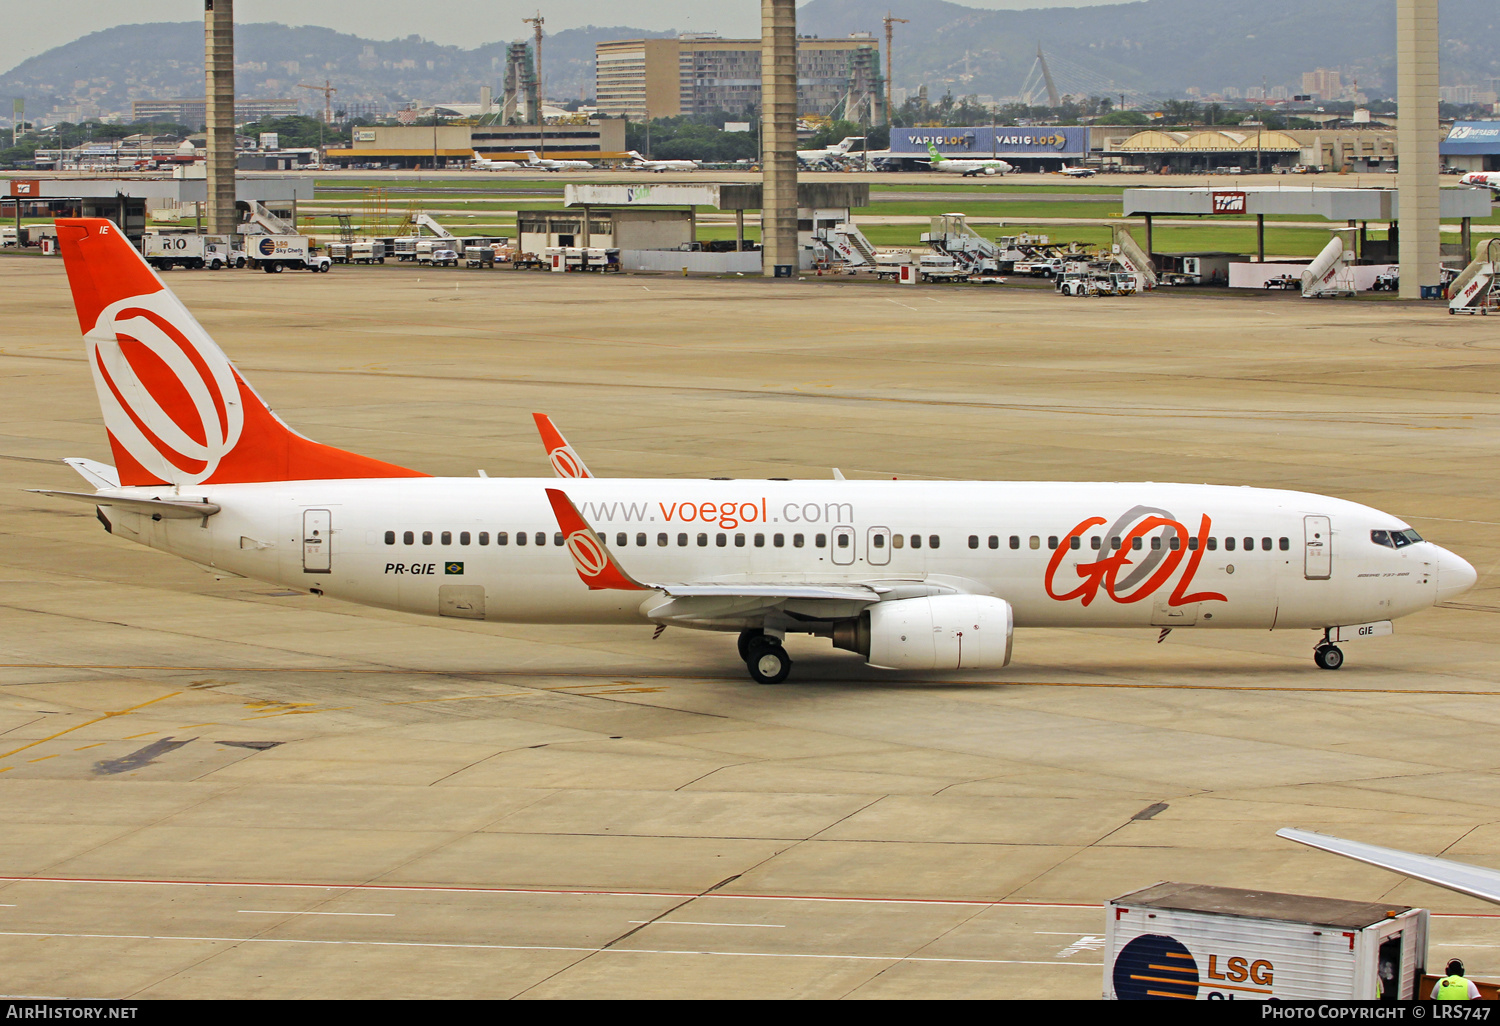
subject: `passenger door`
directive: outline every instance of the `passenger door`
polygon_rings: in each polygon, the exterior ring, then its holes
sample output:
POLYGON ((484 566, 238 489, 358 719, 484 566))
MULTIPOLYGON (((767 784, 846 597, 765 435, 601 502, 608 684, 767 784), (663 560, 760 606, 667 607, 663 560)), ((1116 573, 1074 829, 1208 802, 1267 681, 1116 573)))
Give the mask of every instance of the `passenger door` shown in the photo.
POLYGON ((310 509, 304 511, 303 552, 303 568, 305 573, 331 573, 331 514, 329 510, 310 509))
POLYGON ((849 565, 853 563, 855 558, 855 541, 854 528, 847 526, 837 526, 832 529, 830 540, 831 561, 837 565, 849 565))
POLYGON ((1305 578, 1309 580, 1328 580, 1331 576, 1331 522, 1328 516, 1304 516, 1305 532, 1305 578))
POLYGON ((866 558, 869 564, 879 566, 889 565, 890 557, 890 529, 886 527, 871 527, 867 533, 866 558))

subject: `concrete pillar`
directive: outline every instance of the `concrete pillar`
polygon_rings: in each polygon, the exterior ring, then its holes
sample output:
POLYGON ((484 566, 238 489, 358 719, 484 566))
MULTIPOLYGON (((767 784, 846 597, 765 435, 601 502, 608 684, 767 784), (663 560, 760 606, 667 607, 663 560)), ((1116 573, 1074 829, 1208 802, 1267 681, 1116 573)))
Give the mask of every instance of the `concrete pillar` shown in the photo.
POLYGON ((237 222, 235 181, 236 163, 234 120, 234 67, 233 0, 205 0, 205 63, 206 79, 207 193, 209 233, 233 236, 237 222))
POLYGON ((796 147, 797 95, 797 66, 795 0, 762 0, 762 101, 761 105, 763 186, 762 215, 763 275, 773 276, 777 267, 791 267, 790 275, 795 277, 797 264, 797 213, 798 203, 796 147))
POLYGON ((736 252, 740 252, 744 250, 744 212, 743 207, 735 210, 736 216, 736 252))
POLYGON ((1440 258, 1438 75, 1439 71, 1438 0, 1397 0, 1398 126, 1399 169, 1397 179, 1401 228, 1400 263, 1400 299, 1418 299, 1421 287, 1441 283, 1440 258))
POLYGON ((1265 263, 1265 227, 1264 214, 1259 213, 1256 215, 1257 225, 1257 241, 1258 263, 1265 263))

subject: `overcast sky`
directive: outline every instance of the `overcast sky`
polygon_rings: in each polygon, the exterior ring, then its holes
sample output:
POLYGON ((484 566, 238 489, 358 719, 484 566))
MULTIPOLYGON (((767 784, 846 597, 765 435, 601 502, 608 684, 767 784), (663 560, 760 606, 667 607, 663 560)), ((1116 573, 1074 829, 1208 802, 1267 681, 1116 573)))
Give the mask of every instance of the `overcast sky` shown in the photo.
MULTIPOLYGON (((520 37, 530 31, 520 20, 541 10, 548 32, 592 24, 657 30, 716 31, 729 36, 751 36, 759 34, 759 4, 751 0, 706 3, 701 0, 447 0, 428 3, 393 0, 236 0, 236 21, 324 26, 367 38, 387 39, 416 34, 438 43, 470 48, 484 43, 520 37)), ((5 3, 4 30, 0 32, 0 71, 7 71, 25 59, 98 30, 118 24, 202 20, 203 0, 17 0, 5 3)), ((994 9, 1092 6, 1121 0, 963 0, 965 6, 994 9)))

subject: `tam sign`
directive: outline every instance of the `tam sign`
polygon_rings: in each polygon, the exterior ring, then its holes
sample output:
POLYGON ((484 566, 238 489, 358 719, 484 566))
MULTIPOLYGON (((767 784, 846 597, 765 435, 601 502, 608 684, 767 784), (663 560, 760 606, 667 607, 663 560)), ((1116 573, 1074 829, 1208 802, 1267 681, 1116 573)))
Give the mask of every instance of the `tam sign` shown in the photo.
POLYGON ((1247 199, 1244 191, 1213 191, 1211 197, 1213 214, 1242 214, 1246 212, 1247 199))

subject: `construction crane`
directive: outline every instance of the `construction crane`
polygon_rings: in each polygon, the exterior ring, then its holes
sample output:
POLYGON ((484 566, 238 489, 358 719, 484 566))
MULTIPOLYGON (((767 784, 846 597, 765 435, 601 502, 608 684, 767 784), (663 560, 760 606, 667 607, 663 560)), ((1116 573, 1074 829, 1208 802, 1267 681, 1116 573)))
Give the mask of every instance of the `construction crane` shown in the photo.
POLYGON ((535 38, 534 51, 537 98, 537 109, 534 113, 539 130, 540 148, 540 155, 545 158, 545 120, 543 109, 545 104, 542 74, 541 47, 543 36, 543 25, 545 20, 538 10, 535 17, 520 19, 525 23, 534 25, 535 38))
POLYGON ((332 117, 331 98, 332 94, 338 91, 336 87, 332 87, 330 81, 325 79, 325 84, 321 87, 314 85, 299 83, 298 88, 307 88, 324 94, 325 101, 324 123, 332 124, 332 117))
POLYGON ((892 99, 892 53, 893 25, 897 23, 909 23, 909 19, 895 17, 889 12, 883 20, 885 33, 886 59, 886 113, 887 123, 891 121, 893 108, 892 99))

